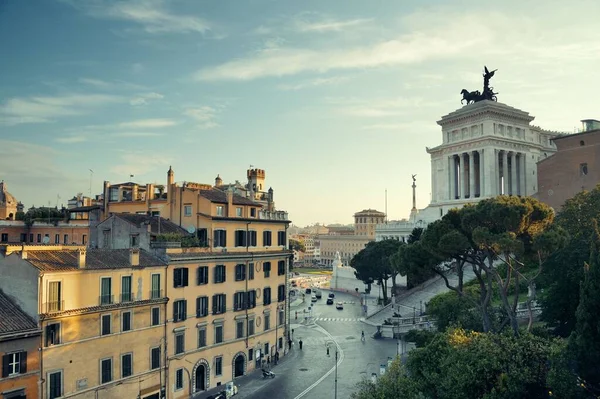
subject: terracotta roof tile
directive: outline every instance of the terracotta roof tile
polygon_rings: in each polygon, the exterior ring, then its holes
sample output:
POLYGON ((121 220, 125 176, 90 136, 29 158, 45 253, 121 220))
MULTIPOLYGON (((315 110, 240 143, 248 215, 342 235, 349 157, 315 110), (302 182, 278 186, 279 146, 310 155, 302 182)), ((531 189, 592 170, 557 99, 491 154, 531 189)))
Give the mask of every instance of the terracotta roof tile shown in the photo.
MULTIPOLYGON (((227 192, 217 189, 212 189, 210 190, 201 190, 200 195, 214 203, 220 203, 227 204, 227 192)), ((261 206, 261 204, 255 202, 247 198, 241 196, 237 194, 233 194, 233 205, 248 205, 261 206)))
MULTIPOLYGON (((78 251, 68 250, 59 250, 57 251, 50 250, 46 251, 33 251, 27 252, 27 261, 37 268, 43 271, 65 271, 78 269, 78 251)), ((130 268, 129 255, 129 249, 88 249, 86 252, 86 269, 107 269, 130 268)), ((164 261, 144 250, 140 250, 140 254, 139 267, 162 266, 167 265, 164 261)))
POLYGON ((2 291, 0 289, 0 335, 27 330, 37 329, 37 323, 30 317, 14 302, 2 291))
MULTIPOLYGON (((150 224, 152 233, 157 234, 159 230, 158 227, 159 222, 157 217, 153 217, 149 215, 141 214, 135 214, 115 213, 114 216, 118 217, 131 223, 137 226, 137 227, 141 227, 145 222, 150 224)), ((183 228, 169 220, 160 217, 160 233, 163 234, 172 233, 186 236, 190 233, 183 228)))

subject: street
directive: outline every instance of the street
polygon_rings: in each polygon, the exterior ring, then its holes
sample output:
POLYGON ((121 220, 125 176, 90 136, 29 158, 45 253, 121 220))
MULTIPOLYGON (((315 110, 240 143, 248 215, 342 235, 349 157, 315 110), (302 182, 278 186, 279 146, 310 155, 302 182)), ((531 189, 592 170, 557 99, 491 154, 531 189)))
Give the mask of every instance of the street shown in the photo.
POLYGON ((292 320, 294 332, 294 346, 291 353, 278 366, 272 367, 276 377, 270 380, 263 380, 260 374, 246 377, 255 379, 251 384, 240 384, 239 399, 279 398, 286 399, 299 399, 303 397, 322 398, 334 398, 336 342, 340 349, 338 353, 339 363, 337 373, 338 378, 337 393, 339 398, 348 398, 355 389, 356 383, 362 378, 369 378, 372 372, 379 374, 379 366, 387 363, 388 356, 395 356, 398 344, 393 340, 375 340, 371 337, 377 328, 361 323, 362 313, 359 299, 348 294, 336 293, 334 302, 344 302, 344 310, 337 310, 335 305, 326 305, 326 299, 329 291, 323 289, 323 297, 313 305, 312 314, 314 321, 306 325, 299 324, 303 319, 303 310, 310 306, 310 296, 306 295, 306 302, 296 307, 292 307, 292 320), (303 350, 299 351, 298 340, 303 340, 303 350), (361 342, 361 331, 365 332, 366 342, 361 342), (295 320, 295 311, 298 311, 298 321, 295 320), (331 348, 327 356, 327 344, 331 348))

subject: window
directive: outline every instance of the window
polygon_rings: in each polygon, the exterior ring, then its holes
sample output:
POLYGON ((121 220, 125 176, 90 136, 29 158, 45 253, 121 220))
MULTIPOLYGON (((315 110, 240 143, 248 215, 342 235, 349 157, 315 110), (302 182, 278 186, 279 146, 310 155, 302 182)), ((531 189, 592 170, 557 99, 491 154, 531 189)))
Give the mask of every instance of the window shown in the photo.
POLYGON ((191 217, 192 215, 192 205, 184 205, 184 216, 187 217, 191 217))
POLYGON ((244 230, 236 230, 235 233, 235 246, 238 247, 243 247, 247 245, 247 232, 244 230))
POLYGON ((278 325, 281 326, 284 324, 285 320, 285 314, 283 310, 279 310, 278 315, 278 325))
POLYGON ((222 357, 216 357, 215 360, 215 376, 221 376, 222 374, 222 357))
POLYGON ((87 235, 83 234, 85 235, 82 235, 82 245, 86 245, 87 243, 87 235))
POLYGON ((243 215, 243 208, 241 207, 236 207, 236 216, 238 217, 242 217, 243 215))
POLYGON ((48 373, 48 399, 55 399, 63 396, 62 383, 62 371, 48 373))
POLYGON ((132 329, 132 325, 131 321, 132 313, 131 311, 126 311, 121 314, 121 331, 124 332, 129 331, 132 329))
POLYGON ((241 320, 236 322, 236 339, 239 339, 244 337, 244 324, 243 320, 241 320))
POLYGON ((257 245, 257 232, 253 230, 249 231, 248 232, 248 245, 254 247, 258 246, 257 245))
POLYGON ((101 280, 101 290, 100 303, 101 305, 105 305, 112 304, 113 302, 112 289, 111 278, 109 277, 102 277, 101 280))
POLYGON ((133 300, 132 291, 132 277, 130 276, 122 276, 121 291, 121 302, 129 302, 133 300))
POLYGON ((265 287, 263 290, 263 304, 266 305, 267 305, 271 304, 271 288, 269 287, 265 287))
POLYGON ((161 348, 159 347, 154 347, 156 348, 151 348, 151 369, 153 370, 161 367, 161 361, 160 356, 161 348))
POLYGON ((42 240, 41 235, 42 234, 37 234, 37 243, 41 243, 42 240))
POLYGON ((101 315, 101 335, 106 335, 111 334, 111 314, 101 315))
POLYGON ((227 239, 226 230, 215 230, 214 233, 214 241, 213 243, 214 247, 226 247, 227 245, 227 239))
POLYGON ((270 329, 270 314, 265 314, 264 317, 264 330, 266 331, 270 329))
POLYGON ((216 206, 216 215, 219 216, 224 216, 224 207, 222 206, 216 206))
POLYGON ((26 243, 27 239, 27 234, 25 233, 21 233, 20 236, 20 242, 22 243, 26 243))
POLYGON ((198 348, 201 348, 206 346, 207 345, 206 328, 204 327, 198 329, 198 348))
POLYGON ((250 309, 255 308, 256 306, 256 291, 254 290, 252 290, 247 292, 247 308, 250 309))
POLYGON ((285 246, 286 244, 286 235, 285 231, 278 231, 277 235, 278 237, 278 246, 285 246))
POLYGON ((209 280, 208 274, 209 274, 208 270, 208 266, 199 266, 197 270, 197 285, 203 285, 208 284, 209 280))
POLYGON ((179 369, 177 369, 175 373, 175 390, 179 390, 183 389, 183 369, 181 368, 179 369))
POLYGON ((208 298, 207 296, 203 296, 201 297, 197 297, 196 300, 196 317, 204 317, 208 316, 208 298))
POLYGON ((263 263, 263 267, 264 277, 266 278, 270 277, 271 267, 271 263, 269 262, 265 262, 263 263))
POLYGON ((187 301, 185 300, 178 300, 173 303, 173 322, 177 322, 186 320, 187 316, 187 301))
POLYGON ((46 346, 58 345, 61 341, 60 340, 60 324, 58 323, 52 323, 54 324, 50 324, 46 325, 45 331, 46 337, 46 346))
POLYGON ((246 292, 236 292, 234 295, 234 309, 235 311, 244 310, 245 306, 246 292))
POLYGON ((188 286, 188 268, 175 268, 174 271, 174 287, 176 288, 188 286))
POLYGON ((121 378, 129 377, 133 374, 132 371, 133 364, 132 359, 132 354, 125 354, 121 356, 121 378))
POLYGON ((217 294, 212 296, 212 313, 215 314, 221 314, 226 312, 226 295, 224 294, 217 294))
POLYGON ((279 285, 278 288, 278 302, 282 302, 285 301, 285 285, 279 285))
POLYGON ((272 232, 270 231, 263 231, 263 246, 271 246, 272 244, 272 232))
POLYGON ((177 332, 175 335, 175 355, 180 354, 185 352, 185 332, 181 331, 183 332, 177 332))
POLYGON ((254 278, 254 263, 249 263, 248 266, 248 280, 253 280, 254 278))
POLYGON ((157 299, 161 297, 161 291, 160 274, 152 274, 151 289, 150 295, 151 299, 157 299))
POLYGON ((580 164, 580 175, 583 176, 587 175, 588 173, 588 165, 587 163, 584 163, 580 164))
POLYGON ((27 352, 22 351, 14 353, 6 354, 2 357, 2 377, 4 378, 13 375, 19 374, 23 374, 27 372, 27 352))
POLYGON ((245 280, 246 276, 245 275, 246 269, 246 265, 244 264, 237 264, 235 268, 235 281, 241 281, 245 280))
POLYGON ((61 295, 62 295, 61 288, 61 281, 50 281, 48 287, 48 302, 47 306, 48 312, 54 312, 62 310, 62 306, 61 295))
POLYGON ((225 265, 216 265, 215 268, 214 282, 217 283, 224 283, 226 280, 226 270, 225 265))
POLYGON ((63 239, 63 244, 69 244, 69 236, 68 234, 64 234, 63 239))
POLYGON ((133 234, 131 235, 130 236, 130 248, 134 248, 139 247, 139 235, 137 234, 133 234))
POLYGON ((253 319, 249 319, 248 322, 248 336, 254 335, 255 333, 255 320, 253 319))
POLYGON ((256 208, 250 208, 250 216, 254 218, 255 216, 256 218, 256 208))
POLYGON ((217 324, 219 325, 215 325, 215 344, 222 343, 223 341, 223 334, 224 336, 223 325, 221 324, 217 324))
POLYGON ((153 307, 151 310, 151 326, 158 326, 160 323, 160 308, 158 307, 153 307))
POLYGON ((112 381, 112 358, 107 358, 109 359, 105 359, 101 360, 101 384, 104 384, 109 382, 112 381))
POLYGON ((55 244, 60 244, 60 234, 55 234, 55 241, 54 239, 55 244))
POLYGON ((34 242, 34 234, 29 234, 29 242, 32 243, 34 242))
POLYGON ((285 275, 285 271, 286 267, 285 266, 285 262, 284 260, 280 260, 279 262, 278 260, 278 276, 285 275))

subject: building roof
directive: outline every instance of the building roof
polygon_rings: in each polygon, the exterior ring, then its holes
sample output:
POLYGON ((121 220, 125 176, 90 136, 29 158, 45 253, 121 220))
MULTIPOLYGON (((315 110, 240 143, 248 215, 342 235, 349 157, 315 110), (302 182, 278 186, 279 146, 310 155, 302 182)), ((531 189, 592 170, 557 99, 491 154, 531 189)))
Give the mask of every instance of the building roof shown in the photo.
POLYGON ((28 330, 37 329, 37 323, 28 315, 0 289, 0 335, 28 330))
POLYGON ((72 213, 75 212, 88 212, 94 210, 100 209, 103 208, 99 205, 92 205, 88 206, 84 206, 71 208, 67 209, 67 211, 72 213))
POLYGON ((372 215, 381 216, 385 216, 385 213, 372 209, 365 209, 354 214, 354 216, 372 215))
POLYGON ((552 141, 556 141, 560 140, 574 137, 578 137, 595 134, 600 133, 600 129, 593 129, 595 130, 590 130, 577 133, 563 135, 552 138, 552 141))
MULTIPOLYGON (((29 252, 25 249, 27 253, 27 261, 35 267, 42 271, 67 271, 78 270, 78 250, 38 250, 29 252)), ((129 249, 88 249, 86 252, 86 269, 109 269, 128 268, 132 267, 129 260, 129 249)), ((164 261, 144 250, 140 249, 139 260, 139 267, 163 266, 167 265, 164 261)))
POLYGON ((151 226, 151 232, 154 234, 158 234, 159 230, 159 219, 160 221, 160 234, 168 234, 189 235, 189 232, 183 228, 167 219, 160 217, 154 217, 144 214, 116 213, 112 215, 137 226, 140 227, 145 224, 151 226))
POLYGON ((6 184, 4 181, 0 181, 0 204, 3 204, 16 206, 17 202, 16 198, 8 192, 6 188, 6 184))
MULTIPOLYGON (((214 189, 208 190, 201 190, 200 195, 214 203, 218 203, 227 204, 227 193, 221 189, 214 189)), ((233 205, 248 205, 261 206, 261 204, 255 202, 249 199, 234 193, 233 196, 233 205)))

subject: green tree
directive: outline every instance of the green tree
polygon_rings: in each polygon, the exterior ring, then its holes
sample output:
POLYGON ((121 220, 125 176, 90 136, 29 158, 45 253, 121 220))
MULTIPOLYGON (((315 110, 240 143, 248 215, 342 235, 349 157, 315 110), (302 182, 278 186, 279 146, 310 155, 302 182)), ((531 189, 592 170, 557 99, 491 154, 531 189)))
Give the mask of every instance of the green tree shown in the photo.
POLYGON ((451 291, 437 295, 428 302, 427 309, 427 314, 436 320, 436 328, 440 331, 444 331, 452 325, 457 325, 468 330, 481 331, 482 326, 481 315, 472 304, 476 301, 477 292, 470 292, 468 288, 464 294, 473 298, 470 302, 461 298, 455 291, 451 291))
POLYGON ((581 286, 579 303, 576 313, 576 328, 570 339, 570 343, 576 359, 576 370, 579 376, 583 379, 583 383, 588 389, 596 394, 600 395, 600 325, 598 318, 600 311, 600 236, 596 219, 591 223, 594 231, 589 262, 585 264, 585 276, 581 286))
POLYGON ((372 383, 368 376, 357 384, 357 391, 350 395, 352 399, 414 399, 426 398, 419 393, 415 383, 406 375, 406 371, 399 360, 397 358, 383 376, 379 376, 376 384, 372 383))
POLYGON ((305 252, 305 245, 303 241, 301 241, 293 239, 289 239, 289 248, 293 250, 295 250, 299 252, 305 252))
MULTIPOLYGON (((369 242, 364 248, 351 259, 350 266, 355 269, 355 276, 366 284, 370 284, 376 281, 382 286, 384 304, 388 302, 387 289, 387 280, 398 273, 393 268, 391 262, 391 257, 397 252, 399 247, 402 243, 397 240, 390 239, 386 240, 369 242)), ((392 283, 395 285, 395 278, 392 283)))

